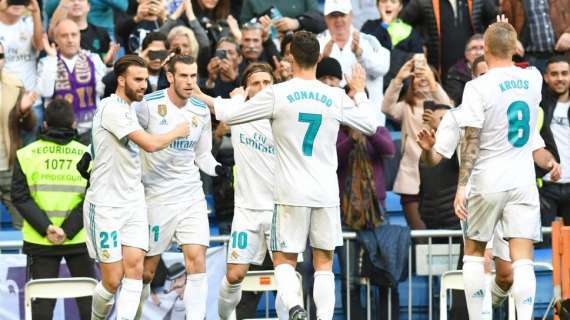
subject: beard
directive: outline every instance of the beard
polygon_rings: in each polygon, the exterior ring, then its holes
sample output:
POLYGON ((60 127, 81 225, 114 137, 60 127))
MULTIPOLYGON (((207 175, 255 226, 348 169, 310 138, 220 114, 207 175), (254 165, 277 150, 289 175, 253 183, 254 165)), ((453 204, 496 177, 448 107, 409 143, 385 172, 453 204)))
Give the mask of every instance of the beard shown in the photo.
POLYGON ((130 101, 134 101, 138 102, 142 101, 142 100, 144 96, 144 92, 142 93, 138 93, 138 92, 127 85, 125 87, 125 94, 130 101))
POLYGON ((177 86, 176 82, 175 80, 173 84, 172 84, 174 91, 174 92, 179 98, 184 100, 188 99, 192 96, 192 92, 189 94, 186 93, 183 89, 179 89, 177 86))

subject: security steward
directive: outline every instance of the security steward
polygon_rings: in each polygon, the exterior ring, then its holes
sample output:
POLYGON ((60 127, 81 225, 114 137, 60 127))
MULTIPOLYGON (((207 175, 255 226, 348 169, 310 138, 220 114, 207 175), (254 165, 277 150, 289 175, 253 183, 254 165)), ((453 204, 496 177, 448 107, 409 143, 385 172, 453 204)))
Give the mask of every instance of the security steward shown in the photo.
MULTIPOLYGON (((54 99, 45 109, 45 120, 39 140, 17 151, 12 183, 12 201, 21 214, 24 220, 22 231, 23 235, 23 252, 27 254, 27 265, 28 279, 58 278, 61 261, 64 257, 72 277, 95 277, 94 262, 89 256, 86 248, 82 209, 87 181, 77 172, 76 165, 88 147, 74 140, 77 136, 73 107, 64 99, 54 99)), ((32 302, 32 319, 52 319, 56 300, 51 299, 37 299, 32 302)), ((76 298, 81 319, 90 319, 91 311, 91 297, 76 298)))

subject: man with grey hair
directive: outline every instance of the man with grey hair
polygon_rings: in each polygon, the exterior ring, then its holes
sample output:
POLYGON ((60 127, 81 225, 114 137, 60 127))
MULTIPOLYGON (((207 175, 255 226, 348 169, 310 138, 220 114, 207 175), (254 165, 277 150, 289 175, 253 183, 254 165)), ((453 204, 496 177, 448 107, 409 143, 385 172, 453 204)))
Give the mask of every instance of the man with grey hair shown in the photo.
MULTIPOLYGON (((350 0, 326 0, 324 6, 325 22, 328 28, 317 36, 320 45, 320 49, 323 57, 330 57, 334 58, 340 62, 344 74, 350 74, 353 66, 357 63, 361 64, 365 69, 367 77, 366 82, 366 86, 370 95, 371 102, 375 105, 380 106, 383 100, 383 77, 389 71, 390 57, 390 52, 380 44, 374 36, 358 32, 354 27, 352 21, 352 8, 350 0)), ((378 119, 382 126, 385 121, 385 115, 378 111, 378 119)))
POLYGON ((101 80, 108 69, 97 54, 81 50, 80 45, 80 31, 78 25, 70 19, 61 19, 54 29, 54 38, 58 48, 44 39, 44 45, 47 56, 41 59, 38 66, 39 73, 37 89, 41 96, 50 99, 58 97, 64 98, 73 105, 77 123, 77 128, 82 137, 82 141, 88 143, 90 134, 91 124, 98 100, 104 91, 104 86, 101 80))

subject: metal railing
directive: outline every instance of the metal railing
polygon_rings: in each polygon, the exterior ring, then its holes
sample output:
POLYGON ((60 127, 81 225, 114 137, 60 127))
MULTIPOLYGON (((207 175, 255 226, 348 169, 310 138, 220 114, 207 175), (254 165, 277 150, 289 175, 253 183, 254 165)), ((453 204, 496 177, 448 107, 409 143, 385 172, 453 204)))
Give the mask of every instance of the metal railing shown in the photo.
MULTIPOLYGON (((422 239, 427 238, 428 250, 428 261, 432 261, 432 244, 434 238, 448 238, 448 262, 449 270, 453 270, 456 268, 452 264, 452 252, 453 238, 458 238, 463 236, 462 230, 411 230, 411 239, 422 239)), ((351 310, 350 309, 350 273, 352 261, 349 259, 350 253, 349 241, 355 240, 357 236, 355 232, 343 232, 343 235, 345 247, 346 279, 345 283, 346 287, 346 309, 347 313, 346 318, 350 319, 351 310)), ((412 252, 413 244, 408 249, 408 302, 407 307, 408 319, 412 319, 413 311, 412 260, 413 262, 412 252)), ((433 279, 434 275, 432 271, 432 264, 428 262, 428 310, 429 320, 433 320, 433 279)), ((0 250, 21 250, 22 246, 22 241, 0 241, 0 250)), ((210 241, 216 243, 227 243, 230 239, 230 235, 218 235, 210 237, 210 241)), ((543 235, 550 234, 552 229, 549 227, 542 227, 542 231, 543 235)), ((389 312, 389 318, 391 318, 391 312, 389 312)), ((371 300, 366 302, 370 304, 371 300)))

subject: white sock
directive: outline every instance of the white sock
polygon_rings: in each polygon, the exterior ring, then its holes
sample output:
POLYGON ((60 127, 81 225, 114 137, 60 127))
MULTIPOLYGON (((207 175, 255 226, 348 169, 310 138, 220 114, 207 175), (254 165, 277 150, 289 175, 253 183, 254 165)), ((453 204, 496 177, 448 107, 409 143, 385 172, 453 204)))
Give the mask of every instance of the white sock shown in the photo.
POLYGON ((492 300, 493 307, 497 307, 501 305, 508 296, 508 291, 504 291, 496 282, 497 281, 493 281, 491 286, 492 300))
POLYGON ((138 307, 140 301, 143 284, 142 279, 135 279, 123 278, 121 285, 121 289, 117 301, 117 320, 131 320, 135 317, 138 307))
POLYGON ((484 257, 469 256, 465 255, 463 259, 463 276, 465 292, 469 316, 469 319, 474 319, 478 320, 481 319, 486 288, 485 284, 484 257))
POLYGON ((281 320, 289 320, 289 314, 288 310, 285 306, 280 294, 278 292, 276 298, 275 303, 275 307, 278 319, 281 320))
POLYGON ((512 264, 513 274, 513 284, 511 290, 515 303, 517 314, 517 320, 523 320, 532 319, 534 300, 535 302, 536 281, 533 263, 530 259, 522 259, 516 261, 512 264))
POLYGON ((150 295, 150 283, 146 284, 143 283, 143 288, 141 293, 141 297, 139 303, 139 304, 136 315, 135 316, 135 320, 137 320, 141 319, 144 305, 150 295))
POLYGON ((225 320, 230 319, 231 315, 235 311, 236 307, 240 301, 242 296, 242 283, 230 284, 224 275, 222 282, 220 286, 218 302, 218 313, 221 320, 225 320))
POLYGON ((486 273, 485 274, 485 295, 483 301, 483 305, 481 315, 481 320, 492 320, 492 306, 491 287, 491 283, 494 282, 492 274, 486 273))
POLYGON ((335 291, 334 274, 329 271, 315 271, 314 277, 313 298, 316 306, 317 320, 331 320, 334 314, 335 300, 335 291))
POLYGON ((284 306, 288 313, 291 308, 297 305, 302 305, 302 298, 299 297, 298 293, 300 289, 300 283, 294 269, 291 265, 287 264, 281 264, 275 267, 275 276, 277 283, 278 293, 281 297, 284 306))
POLYGON ((92 301, 92 314, 91 318, 95 320, 104 320, 107 316, 114 303, 114 294, 105 289, 101 281, 99 281, 94 290, 92 301))
POLYGON ((186 320, 204 320, 206 313, 206 304, 208 292, 207 273, 196 273, 187 275, 184 297, 184 303, 186 310, 186 320))

